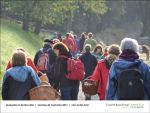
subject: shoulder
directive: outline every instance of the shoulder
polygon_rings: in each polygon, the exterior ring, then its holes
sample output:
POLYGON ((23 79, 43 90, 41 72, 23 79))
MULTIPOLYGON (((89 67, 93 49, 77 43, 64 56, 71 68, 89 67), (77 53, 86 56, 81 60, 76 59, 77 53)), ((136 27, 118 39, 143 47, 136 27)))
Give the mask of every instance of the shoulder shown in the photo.
POLYGON ((104 59, 103 59, 99 61, 98 64, 99 66, 106 65, 106 63, 104 59))
POLYGON ((140 67, 139 65, 140 70, 145 71, 145 70, 149 70, 150 72, 150 66, 149 65, 145 63, 141 60, 140 67))

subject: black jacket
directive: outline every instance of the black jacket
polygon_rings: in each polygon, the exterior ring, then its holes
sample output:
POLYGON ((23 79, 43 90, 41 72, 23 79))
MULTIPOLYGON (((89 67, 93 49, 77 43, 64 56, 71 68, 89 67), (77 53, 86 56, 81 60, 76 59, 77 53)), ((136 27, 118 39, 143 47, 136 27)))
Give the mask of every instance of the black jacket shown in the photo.
POLYGON ((80 48, 80 52, 84 51, 83 50, 84 42, 85 42, 85 38, 80 38, 79 43, 80 48))
POLYGON ((35 66, 37 66, 38 61, 40 54, 41 56, 42 51, 45 51, 43 52, 48 51, 49 57, 50 66, 49 70, 48 70, 45 72, 42 73, 46 73, 48 77, 50 82, 51 82, 52 78, 53 80, 54 68, 54 64, 56 59, 56 55, 52 49, 49 45, 45 44, 43 48, 42 48, 37 52, 35 56, 34 61, 35 66))
POLYGON ((85 53, 78 58, 84 63, 85 69, 85 78, 88 78, 86 77, 91 76, 97 64, 97 60, 94 55, 93 55, 89 52, 87 52, 85 53))
POLYGON ((79 81, 71 80, 70 80, 66 78, 67 68, 67 58, 58 57, 56 60, 54 68, 54 81, 55 83, 54 88, 58 90, 59 88, 63 88, 71 86, 79 87, 79 81))

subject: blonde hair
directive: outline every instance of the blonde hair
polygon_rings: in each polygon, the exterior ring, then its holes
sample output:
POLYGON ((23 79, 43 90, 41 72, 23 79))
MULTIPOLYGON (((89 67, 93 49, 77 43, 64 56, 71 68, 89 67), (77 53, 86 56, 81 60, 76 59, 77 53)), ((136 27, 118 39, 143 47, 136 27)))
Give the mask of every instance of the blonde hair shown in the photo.
POLYGON ((26 53, 21 50, 17 50, 13 53, 12 58, 12 67, 18 66, 22 66, 26 65, 26 61, 27 57, 26 58, 26 53))

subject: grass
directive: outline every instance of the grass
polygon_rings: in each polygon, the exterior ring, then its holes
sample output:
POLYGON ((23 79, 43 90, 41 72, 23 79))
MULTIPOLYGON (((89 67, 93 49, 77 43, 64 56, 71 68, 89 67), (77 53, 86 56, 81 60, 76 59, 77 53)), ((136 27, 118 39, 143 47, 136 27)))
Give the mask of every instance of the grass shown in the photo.
POLYGON ((0 52, 1 62, 1 67, 0 80, 1 82, 4 72, 5 72, 5 68, 8 62, 11 57, 12 53, 16 48, 20 47, 24 48, 27 52, 28 57, 34 58, 34 56, 36 52, 40 47, 41 49, 42 43, 42 39, 41 41, 39 37, 37 36, 39 35, 36 35, 31 32, 26 32, 21 29, 21 25, 15 23, 7 20, 1 19, 0 20, 0 28, 1 32, 0 30, 1 46, 0 52))

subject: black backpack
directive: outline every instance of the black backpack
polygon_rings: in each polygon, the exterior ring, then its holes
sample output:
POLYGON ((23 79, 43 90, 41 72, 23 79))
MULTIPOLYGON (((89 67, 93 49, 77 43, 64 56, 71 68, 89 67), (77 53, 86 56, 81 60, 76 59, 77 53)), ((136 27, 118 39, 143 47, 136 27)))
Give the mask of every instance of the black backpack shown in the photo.
POLYGON ((121 100, 143 100, 144 98, 144 88, 142 75, 138 69, 139 68, 134 67, 136 68, 127 69, 123 70, 120 74, 120 75, 117 80, 117 85, 118 99, 121 100))

